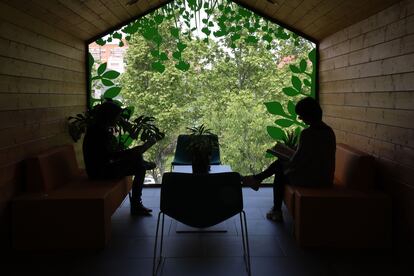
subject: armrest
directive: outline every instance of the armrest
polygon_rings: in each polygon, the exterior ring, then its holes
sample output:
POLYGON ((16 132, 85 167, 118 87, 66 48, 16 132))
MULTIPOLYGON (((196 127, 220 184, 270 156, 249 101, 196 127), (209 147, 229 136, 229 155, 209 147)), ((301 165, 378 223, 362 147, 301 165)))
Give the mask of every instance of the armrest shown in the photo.
POLYGON ((295 235, 300 245, 307 246, 351 247, 355 248, 374 247, 389 247, 391 243, 392 220, 391 199, 387 194, 379 191, 372 191, 366 192, 343 189, 318 189, 300 188, 296 190, 295 199, 295 235))

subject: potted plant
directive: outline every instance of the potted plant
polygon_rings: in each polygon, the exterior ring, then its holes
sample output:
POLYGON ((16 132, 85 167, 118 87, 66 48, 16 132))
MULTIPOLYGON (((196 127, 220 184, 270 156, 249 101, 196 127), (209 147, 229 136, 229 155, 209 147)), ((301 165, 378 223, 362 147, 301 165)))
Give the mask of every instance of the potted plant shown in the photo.
MULTIPOLYGON (((113 130, 114 138, 116 143, 115 147, 119 150, 127 149, 131 145, 133 141, 139 139, 144 142, 150 139, 161 140, 165 135, 154 125, 155 117, 147 116, 142 115, 132 120, 131 118, 135 108, 131 107, 124 108, 122 113, 113 130)), ((68 123, 69 133, 74 141, 77 142, 86 131, 88 126, 94 123, 94 117, 99 104, 87 111, 68 118, 68 123)))
POLYGON ((193 128, 187 128, 190 133, 190 139, 188 147, 188 151, 190 152, 192 160, 192 165, 193 173, 208 173, 210 169, 210 161, 213 150, 217 149, 219 145, 217 139, 214 139, 214 134, 202 124, 201 126, 191 127, 193 128))

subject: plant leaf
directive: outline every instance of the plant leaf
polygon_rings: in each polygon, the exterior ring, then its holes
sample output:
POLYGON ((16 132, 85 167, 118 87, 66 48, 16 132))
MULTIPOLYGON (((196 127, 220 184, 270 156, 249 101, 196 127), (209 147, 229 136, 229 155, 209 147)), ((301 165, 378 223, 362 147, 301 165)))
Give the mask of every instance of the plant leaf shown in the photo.
POLYGON ((302 73, 306 71, 307 67, 307 63, 305 59, 302 59, 300 62, 300 70, 302 73))
POLYGON ((115 86, 110 88, 105 91, 103 97, 106 99, 110 99, 114 98, 119 95, 120 92, 122 88, 120 87, 115 86))
POLYGON ((281 127, 289 127, 295 122, 289 119, 279 119, 275 121, 276 124, 281 127))
POLYGON ((289 65, 289 67, 291 71, 291 72, 296 73, 301 73, 300 69, 296 66, 294 65, 289 65))
POLYGON ((264 103, 269 113, 276 115, 284 116, 285 117, 289 117, 285 112, 282 106, 279 102, 268 102, 264 103))
POLYGON ((312 85, 311 83, 308 79, 304 79, 303 81, 304 85, 308 86, 309 87, 313 86, 312 85))
POLYGON ((113 86, 114 84, 111 80, 103 78, 102 77, 101 81, 104 86, 113 86))
POLYGON ((92 68, 95 60, 94 59, 93 55, 89 52, 88 55, 88 62, 89 72, 92 72, 92 68))
POLYGON ((179 42, 178 44, 177 42, 177 48, 181 53, 187 46, 187 45, 183 43, 179 42))
POLYGON ((291 79, 292 84, 295 89, 300 92, 302 89, 302 83, 300 79, 296 76, 292 76, 291 79))
POLYGON ((165 70, 165 66, 160 62, 153 62, 152 64, 152 68, 156 71, 160 73, 163 73, 165 70))
POLYGON ((312 63, 314 64, 316 61, 316 50, 315 48, 310 51, 312 52, 309 52, 308 56, 312 63))
POLYGON ((189 67, 190 69, 190 64, 185 62, 181 60, 178 64, 175 65, 176 68, 182 71, 188 71, 189 67))
POLYGON ((282 128, 273 126, 268 126, 267 129, 267 131, 270 136, 271 137, 276 140, 282 140, 286 138, 286 135, 282 128))
POLYGON ((286 87, 281 90, 288 96, 295 96, 301 93, 294 88, 292 87, 286 87))
POLYGON ((295 108, 296 104, 292 101, 289 101, 288 104, 288 111, 292 118, 296 119, 297 114, 296 113, 295 108))
POLYGON ((101 75, 106 71, 107 65, 106 61, 105 63, 103 63, 98 67, 97 71, 98 75, 101 75))
POLYGON ((120 73, 114 70, 108 70, 110 71, 106 71, 102 76, 103 78, 112 79, 116 79, 120 74, 120 73))

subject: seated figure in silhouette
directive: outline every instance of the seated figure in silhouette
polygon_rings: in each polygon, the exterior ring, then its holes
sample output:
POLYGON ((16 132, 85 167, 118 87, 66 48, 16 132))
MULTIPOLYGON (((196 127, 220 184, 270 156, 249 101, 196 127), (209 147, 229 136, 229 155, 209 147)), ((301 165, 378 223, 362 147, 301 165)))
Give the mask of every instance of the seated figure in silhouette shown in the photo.
POLYGON ((246 176, 242 178, 242 182, 256 190, 258 190, 260 184, 264 179, 274 175, 273 191, 274 201, 273 206, 266 216, 269 219, 279 222, 283 221, 281 209, 285 186, 286 184, 299 186, 316 187, 331 186, 333 183, 335 164, 336 139, 333 130, 326 124, 322 120, 322 109, 314 98, 307 97, 298 102, 295 110, 301 120, 309 126, 301 132, 297 149, 293 154, 291 158, 287 160, 279 159, 274 162, 266 169, 258 174, 246 176))
POLYGON ((106 101, 97 107, 95 112, 93 121, 87 128, 83 143, 83 153, 86 170, 89 178, 94 179, 110 179, 133 175, 134 177, 132 187, 132 195, 130 195, 131 215, 151 215, 152 210, 145 207, 142 203, 141 199, 142 191, 146 170, 155 169, 155 163, 144 161, 142 154, 156 142, 155 140, 150 140, 139 146, 125 150, 119 150, 116 139, 112 131, 113 128, 121 117, 122 109, 116 104, 110 101, 106 101))

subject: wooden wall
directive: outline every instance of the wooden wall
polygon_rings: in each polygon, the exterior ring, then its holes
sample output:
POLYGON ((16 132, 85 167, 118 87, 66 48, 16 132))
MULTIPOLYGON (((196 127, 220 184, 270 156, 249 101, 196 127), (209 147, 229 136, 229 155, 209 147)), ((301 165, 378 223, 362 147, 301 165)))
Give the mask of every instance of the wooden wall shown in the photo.
POLYGON ((414 239, 414 0, 405 0, 385 10, 345 29, 321 41, 320 46, 320 99, 324 112, 324 120, 334 128, 338 141, 348 143, 377 157, 379 172, 378 182, 393 195, 394 217, 396 227, 395 235, 405 241, 414 239))
POLYGON ((22 161, 27 157, 53 146, 71 142, 67 132, 66 119, 69 115, 83 111, 86 107, 86 87, 84 59, 85 55, 84 42, 57 28, 16 9, 4 2, 0 2, 0 248, 7 247, 9 230, 10 198, 21 190, 24 180, 22 161))

